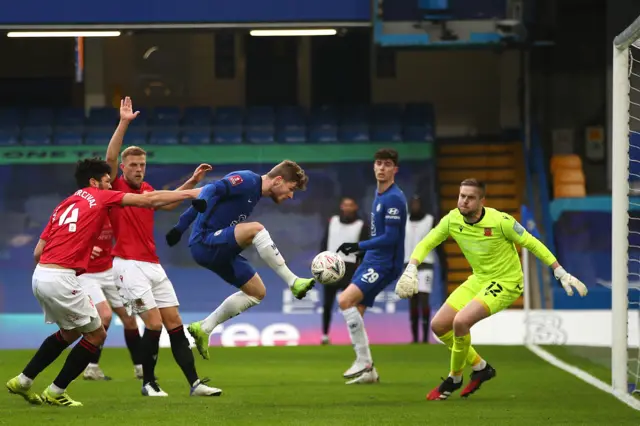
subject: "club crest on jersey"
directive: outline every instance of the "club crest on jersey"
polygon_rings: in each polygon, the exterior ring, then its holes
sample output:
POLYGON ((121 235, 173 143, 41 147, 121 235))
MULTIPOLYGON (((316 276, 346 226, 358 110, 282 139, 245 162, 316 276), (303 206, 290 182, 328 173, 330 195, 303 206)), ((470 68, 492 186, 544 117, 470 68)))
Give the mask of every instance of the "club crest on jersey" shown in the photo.
POLYGON ((242 177, 239 175, 233 175, 228 178, 228 179, 232 186, 236 186, 242 183, 243 181, 242 177))
POLYGON ((484 236, 492 236, 492 228, 484 228, 484 236))

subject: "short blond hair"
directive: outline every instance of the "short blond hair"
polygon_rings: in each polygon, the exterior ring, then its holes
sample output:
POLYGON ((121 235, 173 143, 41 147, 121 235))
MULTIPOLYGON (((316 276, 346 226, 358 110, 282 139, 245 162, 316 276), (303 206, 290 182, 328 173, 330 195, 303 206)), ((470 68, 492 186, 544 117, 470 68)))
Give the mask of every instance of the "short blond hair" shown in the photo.
POLYGON ((128 146, 121 154, 121 158, 123 161, 126 157, 131 156, 147 155, 146 151, 143 149, 137 146, 128 146))
POLYGON ((304 191, 306 188, 308 181, 308 177, 305 172, 296 162, 289 160, 284 160, 273 168, 266 174, 269 178, 273 179, 279 176, 283 178, 284 181, 289 182, 296 182, 296 189, 304 191))
POLYGON ((479 180, 475 178, 467 178, 462 181, 460 185, 462 188, 462 186, 466 186, 478 188, 481 194, 481 198, 484 198, 486 194, 486 184, 482 181, 479 180))

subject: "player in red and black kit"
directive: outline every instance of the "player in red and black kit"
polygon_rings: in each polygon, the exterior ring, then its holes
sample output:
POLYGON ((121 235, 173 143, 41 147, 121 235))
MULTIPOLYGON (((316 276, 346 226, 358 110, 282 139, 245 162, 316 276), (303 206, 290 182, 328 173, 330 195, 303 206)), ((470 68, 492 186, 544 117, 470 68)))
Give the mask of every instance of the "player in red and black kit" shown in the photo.
MULTIPOLYGON (((154 219, 155 209, 126 207, 111 209, 110 216, 116 241, 113 251, 113 269, 119 281, 120 293, 129 314, 138 314, 144 322, 145 329, 140 346, 140 355, 143 367, 143 378, 142 395, 147 396, 168 396, 157 384, 154 372, 158 354, 159 341, 163 324, 168 332, 173 355, 188 381, 191 396, 219 396, 222 390, 205 385, 208 379, 200 380, 196 371, 194 357, 189 345, 178 310, 179 303, 173 286, 159 262, 154 237, 154 219)), ((131 99, 127 97, 121 103, 119 124, 108 146, 106 159, 111 167, 112 184, 114 189, 133 194, 153 193, 154 188, 144 181, 146 166, 146 153, 142 148, 131 146, 122 151, 120 168, 123 174, 118 176, 118 158, 128 124, 137 117, 138 113, 133 111, 131 99)), ((193 189, 211 168, 210 164, 201 164, 190 179, 177 190, 193 189)), ((171 210, 178 207, 179 203, 163 206, 161 210, 171 210)))
POLYGON ((34 295, 43 309, 46 323, 56 323, 60 329, 46 339, 21 374, 8 381, 6 385, 11 393, 20 395, 33 405, 45 403, 62 406, 81 406, 81 403, 70 398, 66 391, 70 383, 81 374, 105 340, 106 333, 94 304, 76 278, 87 271, 92 250, 103 226, 109 208, 117 206, 132 206, 153 208, 184 200, 197 198, 200 190, 180 191, 158 191, 146 194, 128 194, 111 190, 110 166, 103 160, 91 159, 78 162, 75 174, 78 190, 56 207, 42 234, 47 240, 40 239, 34 251, 34 257, 37 263, 32 279, 32 287, 34 295), (82 338, 71 350, 59 374, 40 396, 31 391, 33 380, 82 334, 82 338))
MULTIPOLYGON (((139 344, 141 339, 135 317, 128 315, 118 291, 116 284, 117 280, 112 268, 112 263, 113 230, 110 222, 107 218, 91 254, 91 259, 86 273, 77 278, 85 291, 91 298, 101 318, 104 328, 108 330, 114 311, 121 320, 124 328, 125 341, 134 365, 134 373, 137 378, 142 379, 142 367, 139 355, 139 344)), ((98 364, 102 350, 99 350, 92 359, 83 374, 85 380, 110 380, 110 377, 106 376, 98 364)))

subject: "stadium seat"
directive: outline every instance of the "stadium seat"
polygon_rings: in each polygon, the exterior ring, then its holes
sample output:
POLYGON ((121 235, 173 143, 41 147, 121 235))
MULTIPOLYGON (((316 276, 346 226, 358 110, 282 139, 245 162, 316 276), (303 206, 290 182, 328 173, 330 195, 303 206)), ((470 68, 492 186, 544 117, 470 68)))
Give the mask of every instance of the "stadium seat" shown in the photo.
POLYGON ((216 126, 242 126, 244 121, 244 114, 243 110, 239 107, 220 107, 216 109, 213 121, 216 126))
POLYGON ((276 109, 276 126, 279 128, 284 129, 293 127, 297 128, 306 126, 306 122, 304 108, 297 106, 284 106, 276 109))
POLYGON ((254 144, 269 144, 274 143, 275 139, 275 134, 273 126, 252 126, 245 128, 245 137, 248 142, 254 144))
POLYGON ((292 143, 307 143, 306 127, 289 127, 289 128, 281 129, 277 134, 277 140, 283 143, 291 144, 292 143))
POLYGON ((19 132, 17 128, 2 128, 0 131, 0 146, 9 146, 18 145, 19 141, 19 132))
POLYGON ((583 166, 581 158, 577 155, 573 154, 567 155, 556 155, 552 156, 550 166, 550 170, 551 174, 553 174, 560 169, 577 169, 582 170, 583 166))
POLYGON ((127 132, 125 137, 125 141, 127 145, 144 145, 148 143, 148 139, 149 133, 146 127, 138 127, 140 128, 131 127, 127 132))
POLYGON ((84 141, 85 145, 102 145, 105 147, 107 147, 112 136, 113 132, 108 130, 88 130, 85 136, 85 140, 84 141))
POLYGON ((202 127, 200 128, 184 128, 182 132, 181 139, 181 144, 192 145, 206 145, 211 143, 211 127, 202 127))
POLYGON ((377 124, 375 125, 400 124, 402 121, 403 106, 399 104, 386 103, 384 104, 378 104, 373 106, 371 114, 372 123, 377 124))
POLYGON ((355 105, 347 105, 342 108, 341 113, 341 118, 340 123, 344 126, 359 126, 368 124, 370 116, 369 111, 368 105, 363 105, 357 104, 355 105))
POLYGON ((95 128, 103 127, 107 127, 112 128, 117 124, 119 111, 112 107, 91 107, 86 122, 87 126, 95 128))
POLYGON ((212 108, 208 107, 188 107, 184 109, 182 121, 183 126, 192 127, 211 126, 213 117, 213 112, 212 108))
POLYGON ((556 171, 553 175, 553 184, 578 184, 585 185, 585 177, 583 172, 581 168, 577 169, 569 169, 563 168, 556 171))
POLYGON ((433 142, 435 140, 432 126, 425 124, 420 125, 408 125, 404 127, 403 132, 403 137, 404 141, 417 142, 425 141, 429 142, 433 142))
POLYGON ((323 127, 328 129, 333 128, 338 124, 337 114, 335 108, 331 106, 325 105, 326 106, 317 107, 312 109, 309 122, 311 126, 315 128, 321 128, 323 127))
POLYGON ((50 145, 52 141, 52 131, 50 127, 43 126, 41 127, 27 128, 23 128, 21 134, 21 140, 23 145, 31 146, 46 145, 50 145))
POLYGON ((83 133, 82 129, 68 129, 56 131, 53 136, 53 145, 81 145, 83 142, 83 133))
POLYGON ((582 198, 586 196, 586 187, 582 184, 555 184, 554 187, 554 198, 582 198))
POLYGON ((418 126, 429 124, 433 125, 435 122, 435 117, 432 105, 427 103, 409 103, 405 105, 403 117, 403 122, 405 126, 417 125, 418 126))
POLYGON ((256 107, 250 107, 247 112, 246 125, 249 126, 275 126, 275 112, 272 107, 262 106, 258 106, 256 107))
POLYGON ((176 127, 180 124, 181 116, 181 112, 179 107, 175 106, 163 106, 154 108, 151 114, 150 120, 150 124, 154 126, 171 127, 176 127))
POLYGON ((370 140, 369 131, 368 125, 363 124, 361 125, 349 125, 341 126, 339 130, 339 137, 338 137, 341 142, 347 142, 354 143, 367 142, 370 140))
POLYGON ((336 126, 320 126, 318 127, 312 127, 309 133, 309 141, 316 143, 333 143, 338 142, 338 132, 336 126))
POLYGON ((395 124, 384 124, 380 125, 376 124, 372 127, 371 134, 371 140, 378 142, 400 142, 403 140, 402 133, 402 128, 399 122, 395 124))
POLYGON ((84 110, 81 108, 65 108, 56 111, 55 118, 54 118, 56 127, 71 127, 80 126, 84 125, 86 119, 84 110))
POLYGON ((4 108, 0 110, 0 127, 15 126, 21 126, 23 122, 24 116, 23 111, 16 109, 4 108))
POLYGON ((24 122, 24 126, 33 127, 40 127, 42 126, 53 127, 54 123, 54 113, 53 109, 47 108, 34 108, 27 111, 24 122))
POLYGON ((215 126, 213 133, 213 142, 216 144, 241 144, 243 141, 243 137, 242 133, 243 131, 241 126, 215 126))
POLYGON ((179 136, 179 127, 171 128, 153 129, 149 134, 149 144, 156 145, 177 145, 180 139, 179 136))

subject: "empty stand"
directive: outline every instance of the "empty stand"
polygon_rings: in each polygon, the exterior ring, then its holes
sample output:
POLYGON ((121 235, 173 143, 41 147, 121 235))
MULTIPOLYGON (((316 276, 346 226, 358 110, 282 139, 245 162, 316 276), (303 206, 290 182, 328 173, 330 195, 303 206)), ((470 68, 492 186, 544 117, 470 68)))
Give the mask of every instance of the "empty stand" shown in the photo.
MULTIPOLYGON (((162 145, 184 144, 193 145, 220 144, 242 144, 361 143, 370 141, 391 143, 433 141, 435 116, 431 104, 413 104, 345 105, 327 105, 306 109, 296 105, 276 107, 265 106, 253 107, 193 107, 161 106, 153 108, 137 108, 141 114, 133 121, 127 134, 126 144, 144 144, 162 145)), ((46 108, 35 108, 27 110, 11 109, 0 110, 0 146, 25 145, 101 145, 108 142, 118 120, 118 109, 110 107, 92 107, 87 113, 79 108, 50 109, 46 108)))
POLYGON ((552 175, 553 193, 554 198, 581 198, 586 196, 586 181, 583 169, 583 164, 581 159, 578 155, 572 154, 567 155, 555 155, 551 158, 550 165, 550 170, 552 175))

